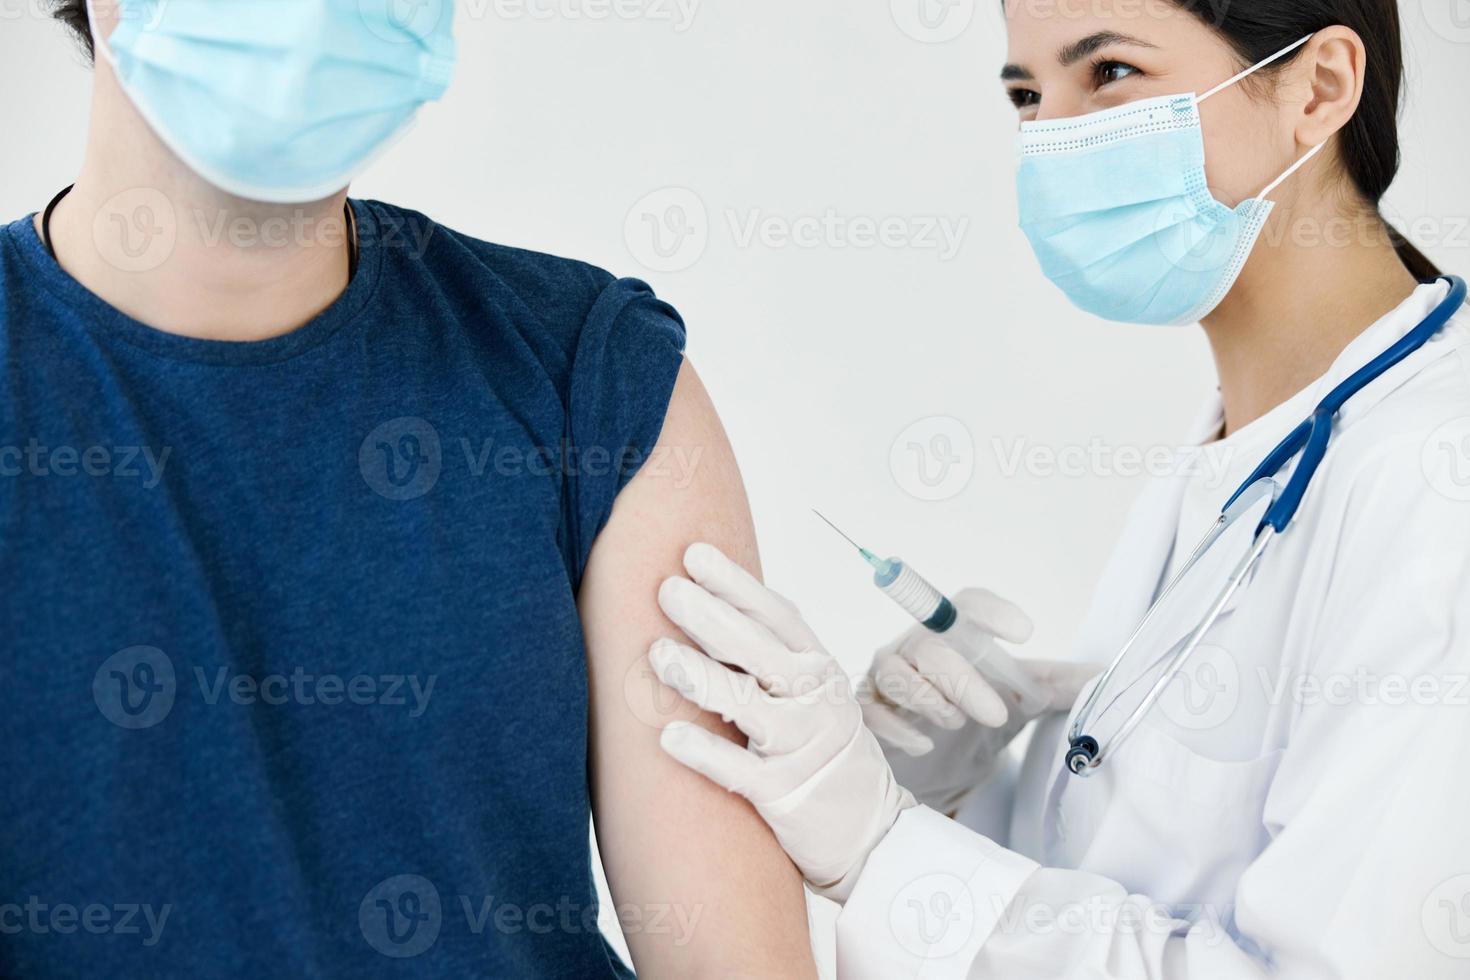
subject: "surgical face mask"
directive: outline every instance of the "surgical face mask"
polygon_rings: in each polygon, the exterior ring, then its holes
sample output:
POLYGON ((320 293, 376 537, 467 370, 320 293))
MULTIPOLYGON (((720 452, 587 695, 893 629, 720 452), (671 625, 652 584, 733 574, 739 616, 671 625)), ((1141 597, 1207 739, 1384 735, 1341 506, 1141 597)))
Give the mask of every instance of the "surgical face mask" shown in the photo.
POLYGON ((1046 274, 1081 309, 1110 320, 1140 324, 1181 325, 1197 322, 1216 308, 1233 287, 1275 206, 1266 196, 1323 148, 1317 145, 1263 191, 1232 209, 1216 200, 1207 185, 1203 135, 1198 108, 1202 102, 1308 42, 1310 35, 1198 97, 1193 93, 1147 99, 1085 116, 1021 124, 1018 187, 1021 224, 1046 274))
POLYGON ((411 3, 400 0, 118 0, 119 23, 110 37, 97 47, 112 65, 123 90, 164 143, 204 180, 235 196, 272 203, 298 203, 325 198, 341 190, 411 123, 420 106, 445 92, 454 64, 452 0, 411 3))

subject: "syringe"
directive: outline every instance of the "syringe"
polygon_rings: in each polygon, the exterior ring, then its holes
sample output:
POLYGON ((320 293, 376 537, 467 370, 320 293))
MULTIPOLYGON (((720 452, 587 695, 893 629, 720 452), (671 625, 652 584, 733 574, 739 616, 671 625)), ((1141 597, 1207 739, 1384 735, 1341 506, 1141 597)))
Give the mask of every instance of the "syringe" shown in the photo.
POLYGON ((1014 660, 1001 651, 990 634, 957 610, 952 601, 899 558, 883 559, 858 544, 817 510, 817 516, 858 550, 862 556, 875 571, 874 584, 924 627, 945 637, 947 643, 964 657, 997 688, 999 693, 1028 717, 1042 714, 1049 704, 1029 674, 1014 660))

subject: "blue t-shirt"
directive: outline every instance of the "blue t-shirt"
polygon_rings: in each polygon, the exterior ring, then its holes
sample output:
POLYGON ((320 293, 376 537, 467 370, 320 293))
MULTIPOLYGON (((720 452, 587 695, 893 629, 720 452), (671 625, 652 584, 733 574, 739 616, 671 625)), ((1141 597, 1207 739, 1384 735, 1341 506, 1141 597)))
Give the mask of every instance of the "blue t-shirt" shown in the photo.
POLYGON ((683 323, 646 285, 583 264, 480 242, 384 203, 356 201, 361 264, 346 293, 305 327, 275 339, 245 344, 192 339, 156 331, 113 309, 72 279, 47 254, 28 217, 0 231, 0 692, 0 975, 32 977, 628 977, 600 936, 588 841, 588 686, 576 594, 590 549, 620 490, 655 446, 682 357, 683 323))

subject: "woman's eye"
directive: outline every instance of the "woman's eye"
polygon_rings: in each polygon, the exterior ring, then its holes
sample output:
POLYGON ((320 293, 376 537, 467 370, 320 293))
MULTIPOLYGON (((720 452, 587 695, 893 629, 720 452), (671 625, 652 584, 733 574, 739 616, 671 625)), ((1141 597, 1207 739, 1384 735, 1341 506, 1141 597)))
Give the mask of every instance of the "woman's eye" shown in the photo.
POLYGON ((1100 85, 1104 85, 1114 83, 1139 73, 1138 69, 1130 65, 1115 61, 1104 61, 1097 64, 1094 69, 1096 78, 1100 85))
POLYGON ((1039 104, 1040 98, 1039 93, 1032 90, 1016 88, 1010 88, 1007 93, 1017 109, 1023 109, 1039 104))

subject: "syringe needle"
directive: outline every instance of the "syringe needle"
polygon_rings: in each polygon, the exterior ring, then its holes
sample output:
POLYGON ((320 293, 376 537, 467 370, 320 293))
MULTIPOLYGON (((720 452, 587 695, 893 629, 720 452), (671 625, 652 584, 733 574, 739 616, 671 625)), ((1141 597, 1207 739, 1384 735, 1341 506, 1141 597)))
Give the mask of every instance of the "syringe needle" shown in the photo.
POLYGON ((818 510, 812 507, 812 512, 837 533, 860 551, 865 550, 818 510))

